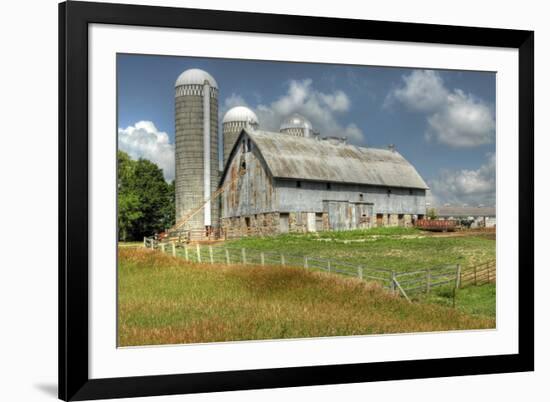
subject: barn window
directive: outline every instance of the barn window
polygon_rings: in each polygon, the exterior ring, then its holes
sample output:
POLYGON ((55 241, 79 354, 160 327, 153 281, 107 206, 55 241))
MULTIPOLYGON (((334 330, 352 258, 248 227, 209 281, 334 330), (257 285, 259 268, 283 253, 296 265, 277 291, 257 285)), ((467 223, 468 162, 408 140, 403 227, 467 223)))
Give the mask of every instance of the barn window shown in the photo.
POLYGON ((391 194, 391 189, 388 189, 387 192, 388 198, 391 194))
POLYGON ((359 196, 359 200, 362 201, 363 201, 364 198, 362 193, 360 193, 359 196))
POLYGON ((250 139, 248 139, 247 142, 247 152, 253 151, 252 150, 252 144, 250 139))
POLYGON ((413 190, 411 189, 409 189, 409 195, 413 195, 413 190))
POLYGON ((296 181, 296 186, 297 188, 301 188, 301 181, 296 181))
POLYGON ((326 189, 329 190, 331 190, 331 183, 327 183, 326 185, 326 189))

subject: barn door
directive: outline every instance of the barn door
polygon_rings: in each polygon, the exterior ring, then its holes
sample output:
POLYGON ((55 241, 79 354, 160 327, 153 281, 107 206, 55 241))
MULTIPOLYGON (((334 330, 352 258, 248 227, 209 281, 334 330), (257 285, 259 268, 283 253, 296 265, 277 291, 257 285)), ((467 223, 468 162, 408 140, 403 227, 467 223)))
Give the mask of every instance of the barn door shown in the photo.
POLYGON ((288 233, 289 231, 289 214, 287 213, 280 213, 280 232, 283 233, 288 233))
POLYGON ((360 203, 362 204, 356 204, 356 210, 357 228, 370 228, 372 224, 372 205, 370 204, 360 203))
POLYGON ((326 203, 329 217, 329 224, 331 230, 348 230, 356 227, 356 213, 355 206, 347 201, 329 201, 326 203))
POLYGON ((321 213, 315 213, 315 219, 316 231, 323 231, 323 214, 321 213))

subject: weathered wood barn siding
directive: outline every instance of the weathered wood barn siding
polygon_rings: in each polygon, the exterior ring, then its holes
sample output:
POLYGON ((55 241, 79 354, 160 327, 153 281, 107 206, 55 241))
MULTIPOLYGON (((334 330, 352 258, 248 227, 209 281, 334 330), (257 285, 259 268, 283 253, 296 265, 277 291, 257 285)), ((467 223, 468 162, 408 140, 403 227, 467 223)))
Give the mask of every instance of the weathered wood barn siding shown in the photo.
POLYGON ((340 183, 330 183, 330 189, 327 189, 327 183, 305 181, 301 180, 299 189, 295 180, 276 180, 279 199, 279 208, 280 212, 305 211, 323 212, 323 201, 328 200, 375 204, 376 213, 390 214, 394 213, 403 214, 425 214, 425 190, 421 189, 388 188, 340 183))
POLYGON ((258 149, 243 139, 234 149, 233 154, 225 171, 224 180, 221 185, 233 181, 233 182, 221 197, 222 209, 222 227, 245 229, 249 227, 260 227, 267 233, 278 229, 279 217, 276 213, 277 209, 277 194, 273 185, 273 179, 270 175, 258 149), (244 167, 246 171, 244 175, 235 181, 239 174, 239 170, 244 167))

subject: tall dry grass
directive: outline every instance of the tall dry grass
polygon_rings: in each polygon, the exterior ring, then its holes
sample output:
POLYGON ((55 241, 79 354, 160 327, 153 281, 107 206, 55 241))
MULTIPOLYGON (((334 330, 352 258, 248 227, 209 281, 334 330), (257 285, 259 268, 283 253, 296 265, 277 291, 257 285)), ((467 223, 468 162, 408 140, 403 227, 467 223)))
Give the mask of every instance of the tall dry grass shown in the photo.
POLYGON ((119 249, 118 296, 118 346, 188 343, 375 334, 495 328, 495 319, 471 316, 446 307, 426 304, 410 304, 376 285, 355 279, 297 268, 274 266, 237 266, 188 264, 181 259, 145 249, 119 249))

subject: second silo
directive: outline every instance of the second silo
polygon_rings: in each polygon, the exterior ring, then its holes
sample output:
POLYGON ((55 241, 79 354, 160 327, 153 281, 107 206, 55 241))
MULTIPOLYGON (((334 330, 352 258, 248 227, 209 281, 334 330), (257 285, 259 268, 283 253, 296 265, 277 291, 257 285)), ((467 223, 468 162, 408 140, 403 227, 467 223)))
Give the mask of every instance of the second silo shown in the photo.
POLYGON ((280 127, 280 132, 286 134, 294 136, 303 137, 311 137, 315 134, 311 123, 308 119, 298 113, 294 113, 283 121, 280 127))
POLYGON ((247 107, 242 106, 232 107, 229 111, 227 111, 223 119, 223 164, 224 168, 231 151, 239 135, 243 128, 248 128, 257 129, 259 125, 258 119, 255 113, 247 107))
MULTIPOLYGON (((216 190, 219 179, 218 160, 218 86, 214 78, 207 72, 197 69, 189 69, 180 74, 175 84, 175 127, 176 167, 175 182, 176 222, 180 221, 187 214, 204 204, 216 190)), ((219 214, 218 202, 207 202, 204 208, 190 219, 184 228, 200 228, 218 226, 219 214)))

